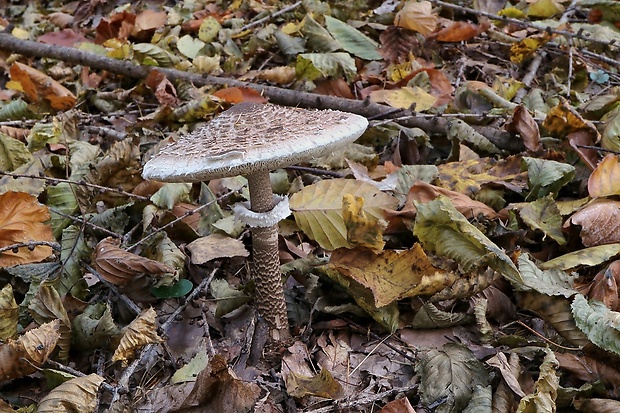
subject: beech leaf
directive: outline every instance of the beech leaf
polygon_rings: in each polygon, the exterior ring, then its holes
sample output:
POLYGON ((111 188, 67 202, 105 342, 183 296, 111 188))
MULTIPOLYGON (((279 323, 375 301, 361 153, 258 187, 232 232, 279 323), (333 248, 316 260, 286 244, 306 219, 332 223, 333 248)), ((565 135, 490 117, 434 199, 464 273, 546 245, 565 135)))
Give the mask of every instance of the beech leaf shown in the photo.
MULTIPOLYGON (((47 207, 38 203, 36 198, 29 194, 21 192, 8 192, 0 196, 0 247, 4 247, 19 243, 34 241, 46 241, 51 242, 55 241, 50 226, 43 223, 51 218, 47 207)), ((0 254, 0 267, 7 267, 15 265, 41 261, 52 253, 52 248, 48 246, 36 246, 32 251, 28 248, 22 247, 17 251, 5 251, 0 254)))
POLYGON ((332 250, 343 247, 353 247, 347 240, 347 230, 343 215, 343 209, 342 200, 344 195, 348 194, 364 199, 363 212, 376 220, 384 219, 384 210, 396 208, 398 201, 393 197, 378 190, 374 185, 354 180, 341 179, 325 180, 309 186, 291 196, 290 201, 290 206, 298 226, 311 238, 315 240, 323 249, 332 250))

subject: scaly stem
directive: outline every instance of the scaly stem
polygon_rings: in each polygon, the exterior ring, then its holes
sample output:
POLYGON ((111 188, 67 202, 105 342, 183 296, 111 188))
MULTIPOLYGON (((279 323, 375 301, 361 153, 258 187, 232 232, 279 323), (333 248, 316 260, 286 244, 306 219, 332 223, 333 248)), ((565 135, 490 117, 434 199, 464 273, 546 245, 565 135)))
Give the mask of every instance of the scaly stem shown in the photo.
MULTIPOLYGON (((259 312, 267 322, 270 328, 272 340, 279 341, 289 336, 289 325, 280 269, 278 242, 278 224, 268 227, 251 229, 252 235, 253 260, 252 273, 256 286, 256 304, 259 312)), ((273 194, 268 171, 254 173, 247 176, 249 186, 251 209, 255 212, 269 212, 273 207, 273 194)))

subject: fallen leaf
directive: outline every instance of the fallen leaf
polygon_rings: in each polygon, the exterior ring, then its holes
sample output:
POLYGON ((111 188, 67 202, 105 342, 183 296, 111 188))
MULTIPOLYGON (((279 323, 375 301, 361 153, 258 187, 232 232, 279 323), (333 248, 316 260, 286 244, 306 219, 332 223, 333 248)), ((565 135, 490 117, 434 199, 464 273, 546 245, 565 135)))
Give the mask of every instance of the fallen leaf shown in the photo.
POLYGON ((249 252, 245 247, 242 241, 225 235, 215 233, 208 236, 199 238, 187 245, 187 249, 191 252, 191 263, 199 265, 218 258, 243 257, 249 256, 249 252))
MULTIPOLYGON (((52 231, 49 225, 43 223, 51 218, 47 207, 38 203, 35 197, 26 193, 10 191, 0 195, 0 248, 19 243, 25 243, 33 241, 44 241, 51 242, 55 241, 52 235, 52 231)), ((41 261, 49 256, 53 252, 50 246, 37 246, 32 250, 23 246, 17 251, 5 251, 0 254, 0 267, 9 267, 15 265, 41 261)))
POLYGON ((16 61, 10 68, 11 83, 13 89, 17 88, 22 91, 32 100, 37 102, 44 99, 49 102, 51 107, 58 110, 68 110, 75 106, 77 99, 74 94, 63 86, 58 82, 47 75, 31 67, 16 61))
POLYGON ((620 156, 613 154, 607 154, 590 175, 588 182, 588 193, 593 198, 606 197, 620 194, 620 156))
POLYGON ((425 36, 429 35, 437 27, 437 15, 432 12, 432 2, 424 1, 419 2, 415 1, 407 1, 402 9, 395 15, 394 22, 395 26, 404 28, 418 32, 425 36))

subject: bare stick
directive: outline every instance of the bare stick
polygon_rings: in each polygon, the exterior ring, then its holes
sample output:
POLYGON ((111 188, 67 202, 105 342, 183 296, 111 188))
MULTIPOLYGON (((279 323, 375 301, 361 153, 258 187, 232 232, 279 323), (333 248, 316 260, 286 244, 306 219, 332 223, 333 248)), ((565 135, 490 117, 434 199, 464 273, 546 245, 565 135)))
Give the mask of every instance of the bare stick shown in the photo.
POLYGON ((255 21, 248 24, 240 28, 239 31, 240 32, 250 29, 266 22, 280 15, 293 10, 303 3, 299 1, 295 3, 286 7, 267 16, 255 21))

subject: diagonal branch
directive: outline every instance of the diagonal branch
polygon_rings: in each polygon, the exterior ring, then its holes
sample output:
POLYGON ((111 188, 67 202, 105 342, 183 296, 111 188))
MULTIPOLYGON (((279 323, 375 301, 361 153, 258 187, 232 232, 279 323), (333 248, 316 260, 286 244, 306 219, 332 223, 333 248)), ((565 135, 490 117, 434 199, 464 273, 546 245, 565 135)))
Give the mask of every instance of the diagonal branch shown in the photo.
MULTIPOLYGON (((70 64, 87 66, 96 69, 103 70, 136 79, 145 79, 153 69, 163 73, 170 79, 187 81, 197 86, 216 85, 227 87, 246 87, 255 89, 270 99, 272 103, 288 106, 297 106, 309 108, 332 109, 355 113, 373 119, 401 117, 398 123, 407 127, 418 127, 430 134, 446 134, 448 120, 439 116, 431 118, 417 116, 409 110, 395 110, 391 107, 364 100, 356 100, 310 93, 219 77, 186 72, 175 69, 138 65, 129 61, 119 60, 69 47, 50 45, 37 42, 18 39, 7 33, 0 33, 0 49, 32 57, 46 57, 66 62, 70 64)), ((522 150, 522 145, 518 139, 513 139, 511 134, 494 127, 480 126, 475 129, 500 148, 515 151, 522 150)))

